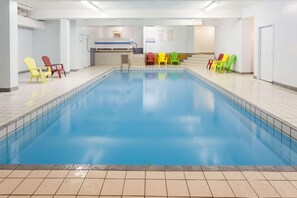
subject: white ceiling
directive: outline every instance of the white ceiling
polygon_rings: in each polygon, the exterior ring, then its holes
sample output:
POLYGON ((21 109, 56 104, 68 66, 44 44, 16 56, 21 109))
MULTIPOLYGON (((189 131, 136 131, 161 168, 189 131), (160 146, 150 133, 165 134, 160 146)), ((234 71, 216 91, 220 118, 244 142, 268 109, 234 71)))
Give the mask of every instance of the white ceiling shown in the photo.
MULTIPOLYGON (((124 9, 122 10, 133 9, 175 9, 202 9, 211 1, 201 0, 148 0, 144 1, 134 0, 101 0, 99 1, 93 1, 99 7, 104 10, 119 10, 124 9)), ((36 10, 42 9, 43 10, 61 9, 70 10, 75 10, 79 9, 84 10, 88 10, 89 8, 81 3, 80 0, 17 0, 19 2, 32 7, 36 10)), ((214 9, 243 9, 247 7, 251 6, 260 1, 258 0, 221 0, 217 7, 214 9)))

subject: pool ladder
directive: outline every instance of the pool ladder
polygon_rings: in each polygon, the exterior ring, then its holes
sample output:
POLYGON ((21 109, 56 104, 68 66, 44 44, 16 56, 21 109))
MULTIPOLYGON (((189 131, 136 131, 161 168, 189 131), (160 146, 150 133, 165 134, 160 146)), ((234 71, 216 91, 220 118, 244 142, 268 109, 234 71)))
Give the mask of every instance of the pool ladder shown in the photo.
POLYGON ((125 63, 126 64, 128 65, 128 72, 131 65, 130 66, 130 62, 129 55, 127 54, 122 54, 121 57, 121 69, 123 69, 125 63))

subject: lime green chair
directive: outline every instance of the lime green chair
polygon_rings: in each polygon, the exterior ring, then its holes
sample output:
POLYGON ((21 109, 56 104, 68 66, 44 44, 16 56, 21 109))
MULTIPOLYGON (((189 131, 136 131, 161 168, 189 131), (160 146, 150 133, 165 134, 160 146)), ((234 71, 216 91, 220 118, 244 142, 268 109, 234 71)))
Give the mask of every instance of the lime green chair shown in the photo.
POLYGON ((160 67, 161 63, 164 63, 167 68, 167 60, 166 53, 162 52, 161 51, 158 55, 158 64, 160 67))
POLYGON ((32 82, 32 78, 35 77, 36 77, 37 84, 40 77, 41 77, 44 84, 46 83, 46 77, 48 76, 52 77, 52 74, 49 66, 47 69, 47 71, 43 72, 41 69, 45 67, 36 67, 36 64, 34 59, 30 57, 26 57, 24 60, 25 63, 31 75, 30 79, 30 83, 32 82))
POLYGON ((235 64, 236 59, 236 55, 232 55, 224 65, 222 64, 223 65, 218 65, 217 68, 218 72, 222 72, 220 71, 225 70, 228 72, 232 71, 231 70, 231 65, 234 64, 235 64))
POLYGON ((229 56, 229 54, 224 54, 223 58, 220 60, 214 60, 212 64, 212 66, 214 69, 215 72, 219 66, 224 67, 224 66, 228 60, 229 56))
POLYGON ((175 64, 180 65, 180 61, 179 54, 176 52, 172 52, 171 55, 170 64, 173 65, 173 63, 177 63, 175 64))

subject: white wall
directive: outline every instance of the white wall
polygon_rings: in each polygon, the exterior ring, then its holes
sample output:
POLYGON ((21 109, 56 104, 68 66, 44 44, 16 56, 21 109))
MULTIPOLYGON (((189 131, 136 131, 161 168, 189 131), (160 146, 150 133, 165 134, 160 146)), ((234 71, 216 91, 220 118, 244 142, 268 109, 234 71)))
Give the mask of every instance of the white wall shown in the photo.
POLYGON ((259 29, 261 27, 269 25, 274 25, 274 64, 273 81, 287 85, 297 87, 297 82, 296 78, 297 68, 296 64, 297 62, 297 41, 296 37, 297 33, 297 1, 266 1, 261 2, 254 6, 244 10, 244 17, 255 16, 255 23, 254 40, 255 38, 254 54, 255 76, 258 76, 259 70, 259 29))
POLYGON ((40 66, 44 65, 41 58, 44 55, 50 57, 52 63, 59 63, 60 61, 60 21, 58 20, 56 21, 45 21, 45 29, 43 30, 34 30, 33 33, 33 56, 36 60, 37 65, 41 65, 40 66))
POLYGON ((214 52, 215 33, 215 29, 214 26, 195 26, 194 29, 194 51, 195 53, 208 52, 214 52))
POLYGON ((215 53, 218 57, 218 54, 222 53, 231 55, 234 54, 238 57, 236 63, 234 70, 239 72, 243 72, 241 65, 242 43, 242 20, 238 19, 221 19, 215 29, 215 53))
POLYGON ((101 26, 97 26, 99 27, 88 28, 92 31, 91 35, 95 40, 98 39, 102 38, 107 39, 112 39, 113 33, 113 31, 117 31, 121 33, 121 38, 124 39, 131 40, 137 43, 137 47, 140 48, 144 47, 143 46, 143 27, 141 26, 126 26, 120 27, 122 26, 115 27, 101 26))
POLYGON ((33 55, 33 30, 28 28, 19 27, 18 30, 18 71, 26 71, 27 69, 26 65, 24 63, 24 58, 30 56, 28 57, 32 57, 33 55))
POLYGON ((193 34, 188 34, 188 31, 193 31, 193 28, 191 29, 186 26, 158 26, 154 27, 144 27, 144 32, 143 36, 144 44, 144 52, 150 52, 157 53, 162 51, 168 53, 175 51, 179 53, 185 53, 189 52, 189 53, 193 52, 193 45, 189 46, 188 47, 188 43, 194 42, 193 34), (160 34, 166 34, 167 31, 171 31, 175 33, 175 38, 172 40, 162 40, 160 34), (151 38, 155 39, 155 43, 146 43, 147 39, 151 39, 151 38))

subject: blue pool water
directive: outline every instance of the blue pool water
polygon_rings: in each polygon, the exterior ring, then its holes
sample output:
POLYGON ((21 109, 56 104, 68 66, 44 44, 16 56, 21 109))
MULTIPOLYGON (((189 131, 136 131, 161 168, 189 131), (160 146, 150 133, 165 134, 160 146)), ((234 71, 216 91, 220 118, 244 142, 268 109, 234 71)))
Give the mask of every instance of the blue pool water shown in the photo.
POLYGON ((46 114, 27 125, 0 142, 0 163, 9 164, 136 164, 143 165, 147 164, 168 165, 297 165, 297 143, 248 112, 244 110, 197 78, 187 72, 113 72, 113 73, 102 81, 96 83, 78 96, 71 99, 56 107, 46 114))

